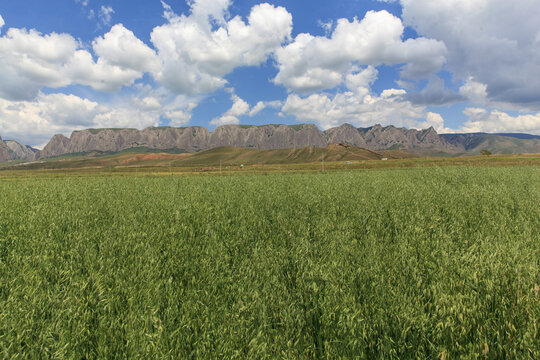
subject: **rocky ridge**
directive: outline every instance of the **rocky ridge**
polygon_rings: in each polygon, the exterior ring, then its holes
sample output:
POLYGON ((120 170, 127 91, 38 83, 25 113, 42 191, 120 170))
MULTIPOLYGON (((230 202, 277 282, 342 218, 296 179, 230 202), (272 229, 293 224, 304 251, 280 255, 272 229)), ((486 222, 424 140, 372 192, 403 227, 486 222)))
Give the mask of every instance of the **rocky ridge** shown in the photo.
POLYGON ((37 151, 13 141, 0 141, 0 161, 20 159, 31 161, 70 154, 101 153, 114 153, 130 149, 144 148, 156 151, 197 152, 218 147, 230 146, 263 150, 310 147, 325 147, 331 144, 342 143, 374 151, 400 149, 420 155, 453 154, 478 154, 483 148, 499 154, 526 153, 540 153, 540 137, 524 134, 439 134, 432 128, 419 130, 377 125, 365 128, 356 128, 348 123, 322 131, 312 124, 299 125, 265 125, 261 126, 233 125, 221 126, 212 131, 198 126, 181 128, 165 127, 150 127, 143 130, 125 128, 105 129, 90 129, 73 132, 69 138, 60 134, 54 136, 42 151, 37 151))
POLYGON ((3 141, 11 151, 12 155, 12 160, 23 160, 30 161, 34 159, 36 150, 12 140, 3 141))
POLYGON ((0 161, 4 161, 21 160, 30 161, 35 158, 35 151, 31 148, 12 140, 3 140, 0 136, 0 161))
POLYGON ((409 150, 420 149, 453 152, 458 151, 457 147, 440 137, 433 128, 417 130, 376 125, 372 127, 358 129, 348 124, 322 131, 312 124, 290 126, 282 125, 249 126, 235 125, 226 125, 218 127, 212 132, 202 127, 173 128, 169 127, 151 127, 143 130, 131 129, 91 129, 73 132, 70 138, 60 135, 55 135, 43 150, 36 154, 36 158, 40 159, 74 153, 103 152, 117 152, 138 147, 156 150, 172 150, 193 152, 226 146, 232 146, 264 150, 290 148, 298 148, 310 146, 323 147, 335 143, 343 143, 371 150, 400 149, 409 150))
POLYGON ((0 161, 6 161, 11 160, 11 152, 9 148, 5 142, 3 141, 1 137, 0 138, 0 161))

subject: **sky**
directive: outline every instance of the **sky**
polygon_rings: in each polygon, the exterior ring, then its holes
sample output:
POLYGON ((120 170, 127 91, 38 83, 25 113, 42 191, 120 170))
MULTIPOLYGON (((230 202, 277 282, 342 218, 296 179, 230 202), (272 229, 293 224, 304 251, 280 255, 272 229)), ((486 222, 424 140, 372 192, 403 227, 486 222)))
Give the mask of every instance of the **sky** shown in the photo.
POLYGON ((519 132, 540 134, 540 9, 536 0, 266 0, 48 0, 1 0, 0 5, 0 136, 40 148, 56 133, 70 135, 72 131, 88 128, 128 127, 142 129, 149 126, 203 126, 211 129, 225 124, 313 123, 323 130, 346 123, 362 128, 378 124, 420 129, 432 126, 440 133, 471 132, 519 132))

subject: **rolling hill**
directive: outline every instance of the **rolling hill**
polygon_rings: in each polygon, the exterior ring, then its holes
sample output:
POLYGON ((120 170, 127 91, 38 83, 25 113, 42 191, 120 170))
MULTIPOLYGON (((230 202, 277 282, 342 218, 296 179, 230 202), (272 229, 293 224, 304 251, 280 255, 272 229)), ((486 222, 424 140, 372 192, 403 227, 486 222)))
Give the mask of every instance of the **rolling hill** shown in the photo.
POLYGON ((439 135, 444 139, 453 145, 459 148, 464 153, 478 153, 482 150, 486 149, 495 154, 509 154, 532 153, 536 153, 540 152, 540 137, 524 134, 496 134, 473 133, 469 134, 445 134, 439 135))
POLYGON ((27 169, 65 169, 88 168, 165 167, 171 166, 180 167, 188 166, 210 167, 235 165, 296 164, 318 162, 323 159, 328 162, 339 161, 357 161, 372 160, 413 158, 412 154, 399 150, 373 151, 341 143, 342 144, 332 144, 324 148, 308 147, 293 149, 260 150, 235 147, 221 147, 195 153, 188 153, 174 154, 170 153, 140 152, 128 151, 120 153, 95 156, 95 154, 85 155, 68 156, 20 165, 27 169))

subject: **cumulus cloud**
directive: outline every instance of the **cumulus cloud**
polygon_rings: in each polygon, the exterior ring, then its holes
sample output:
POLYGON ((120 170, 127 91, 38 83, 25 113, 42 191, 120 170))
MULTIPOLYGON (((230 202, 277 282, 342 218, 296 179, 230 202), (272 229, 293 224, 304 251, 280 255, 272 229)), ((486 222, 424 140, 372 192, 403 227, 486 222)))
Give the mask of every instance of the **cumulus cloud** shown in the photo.
POLYGON ((112 65, 135 70, 135 71, 144 72, 156 71, 159 66, 159 61, 155 52, 135 36, 132 31, 128 30, 121 24, 115 24, 107 34, 94 40, 93 47, 95 54, 105 61, 112 65))
MULTIPOLYGON (((537 0, 524 0, 518 1, 496 0, 469 1, 461 0, 435 1, 431 0, 401 0, 404 23, 411 26, 421 35, 435 38, 444 42, 448 49, 446 68, 451 71, 455 77, 465 82, 472 76, 476 83, 485 85, 487 101, 503 104, 514 104, 514 108, 519 107, 523 110, 536 111, 540 109, 540 77, 530 75, 540 73, 540 33, 537 20, 540 16, 540 9, 537 0)), ((464 91, 474 91, 467 87, 464 91)))
POLYGON ((132 127, 141 128, 158 125, 162 107, 159 103, 155 104, 154 100, 146 98, 137 98, 129 99, 121 104, 103 105, 91 100, 81 98, 74 95, 56 94, 47 94, 39 93, 34 100, 12 101, 0 98, 0 132, 3 136, 18 140, 26 144, 37 146, 43 146, 55 133, 62 133, 68 135, 74 130, 89 128, 116 127, 132 127))
POLYGON ((350 92, 346 92, 333 95, 325 94, 313 94, 307 97, 303 98, 295 94, 289 95, 282 109, 284 113, 295 116, 300 121, 315 122, 324 129, 338 126, 344 123, 349 123, 359 126, 370 126, 376 123, 410 126, 425 115, 423 107, 415 106, 409 102, 398 101, 395 97, 379 97, 350 92))
POLYGON ((345 83, 348 89, 352 91, 356 91, 369 88, 373 82, 377 81, 378 74, 378 70, 372 66, 368 66, 367 68, 363 69, 357 68, 353 68, 351 72, 345 77, 345 83))
POLYGON ((391 65, 404 64, 401 70, 402 76, 414 79, 425 77, 440 70, 445 61, 446 49, 444 43, 433 39, 419 38, 402 41, 404 27, 400 19, 385 11, 368 11, 361 21, 355 18, 352 22, 346 19, 339 19, 331 37, 315 36, 304 33, 300 34, 289 44, 275 52, 279 71, 273 82, 286 86, 289 90, 300 92, 317 91, 333 88, 342 83, 345 75, 354 65, 374 65, 387 64, 391 65))
POLYGON ((153 69, 157 64, 154 52, 134 36, 132 32, 126 29, 121 25, 116 25, 110 32, 95 40, 93 46, 98 57, 96 62, 91 53, 81 48, 81 44, 68 34, 42 34, 35 30, 31 30, 11 28, 0 40, 0 97, 12 100, 30 99, 36 96, 42 87, 58 88, 73 84, 89 85, 96 90, 105 91, 119 91, 123 85, 130 85, 146 71, 153 69))
POLYGON ((217 125, 238 124, 240 123, 239 117, 247 114, 250 112, 250 107, 248 103, 233 93, 231 96, 233 103, 230 109, 221 116, 212 120, 210 123, 213 125, 217 125))
POLYGON ((1 33, 1 29, 5 24, 4 20, 0 14, 0 31, 1 33))
POLYGON ((348 91, 338 92, 334 94, 322 93, 312 94, 306 97, 302 97, 297 94, 290 94, 282 107, 282 113, 295 116, 299 121, 313 122, 326 129, 348 123, 358 126, 370 126, 377 123, 398 125, 402 126, 423 127, 420 123, 425 120, 427 115, 425 107, 413 104, 409 101, 405 101, 401 98, 407 93, 402 89, 386 89, 379 95, 373 94, 368 85, 376 79, 376 69, 369 67, 354 74, 349 74, 347 83, 348 91))
POLYGON ((505 112, 498 110, 489 110, 482 108, 466 108, 463 113, 469 118, 464 125, 459 130, 463 132, 489 132, 493 133, 518 132, 527 132, 535 134, 540 134, 540 113, 525 114, 514 116, 512 116, 505 112))
POLYGON ((278 100, 270 101, 259 101, 252 107, 244 100, 234 93, 234 89, 229 88, 225 90, 231 93, 232 106, 225 113, 211 121, 212 125, 240 124, 240 117, 245 116, 251 117, 255 116, 265 109, 268 108, 280 109, 284 103, 278 100))
POLYGON ((77 49, 78 44, 70 35, 53 33, 48 35, 43 35, 34 30, 17 29, 11 28, 4 36, 0 37, 0 66, 2 70, 0 74, 0 96, 6 98, 26 98, 34 96, 42 86, 58 87, 67 85, 69 81, 62 73, 65 64, 77 49))
POLYGON ((365 68, 356 68, 350 73, 345 76, 346 80, 347 91, 338 91, 334 94, 326 93, 317 93, 304 97, 294 94, 290 94, 283 105, 282 110, 284 114, 293 115, 300 121, 314 122, 324 129, 338 126, 344 123, 349 123, 359 127, 366 127, 375 124, 405 126, 415 128, 426 128, 433 126, 437 131, 446 130, 443 118, 438 114, 427 111, 425 106, 416 104, 405 99, 407 92, 403 89, 385 89, 378 95, 372 93, 370 86, 377 79, 378 71, 372 65, 365 68))
POLYGON ((54 134, 61 133, 67 136, 74 130, 89 128, 109 128, 126 127, 142 129, 149 126, 157 126, 163 118, 170 120, 170 126, 179 126, 187 124, 190 120, 192 111, 201 99, 172 94, 162 88, 153 89, 150 85, 134 85, 135 94, 117 97, 108 103, 102 103, 72 95, 39 93, 34 99, 13 101, 0 98, 0 134, 4 137, 18 140, 23 143, 38 147, 44 146, 54 134))
POLYGON ((168 20, 167 24, 154 28, 151 35, 151 39, 162 63, 160 70, 153 73, 154 77, 170 90, 178 93, 193 94, 211 93, 226 84, 224 76, 241 66, 254 66, 263 63, 290 35, 292 28, 292 16, 282 7, 276 7, 266 3, 254 6, 251 10, 246 23, 238 16, 227 21, 227 10, 232 1, 226 0, 213 1, 207 0, 196 0, 191 3, 191 14, 178 16, 165 4, 165 16, 168 20))
POLYGON ((192 111, 197 107, 198 103, 194 101, 190 100, 186 101, 188 99, 180 95, 173 103, 168 105, 164 107, 164 112, 162 116, 167 119, 170 120, 169 125, 172 126, 183 126, 189 124, 192 116, 192 111))
POLYGON ((218 22, 219 24, 223 25, 227 24, 225 19, 227 10, 231 5, 233 0, 191 0, 187 2, 190 3, 193 18, 203 23, 207 22, 209 18, 210 19, 218 22))
POLYGON ((488 97, 487 90, 487 85, 479 82, 475 81, 473 77, 469 77, 464 85, 460 87, 459 92, 468 99, 473 102, 477 104, 485 106, 487 102, 488 97))
POLYGON ((421 122, 417 124, 417 127, 424 128, 428 126, 430 126, 434 128, 439 134, 444 133, 454 133, 457 131, 456 130, 449 128, 445 128, 445 123, 443 118, 440 114, 431 112, 428 112, 425 121, 421 122))
POLYGON ((40 93, 34 101, 11 101, 0 98, 0 130, 3 135, 18 140, 27 144, 40 146, 46 143, 54 133, 65 133, 75 129, 85 128, 93 124, 91 120, 103 110, 97 103, 71 95, 58 94, 48 95, 40 93))
POLYGON ((273 101, 260 101, 254 106, 252 108, 249 113, 249 116, 252 117, 258 114, 262 111, 267 108, 276 108, 274 109, 280 108, 283 104, 281 101, 277 100, 273 101))

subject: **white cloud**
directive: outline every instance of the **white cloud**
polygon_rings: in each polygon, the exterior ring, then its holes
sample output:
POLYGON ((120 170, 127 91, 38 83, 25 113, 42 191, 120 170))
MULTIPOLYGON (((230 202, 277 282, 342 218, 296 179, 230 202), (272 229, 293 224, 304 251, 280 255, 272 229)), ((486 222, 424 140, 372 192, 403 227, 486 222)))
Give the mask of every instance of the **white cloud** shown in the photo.
POLYGON ((191 112, 182 110, 175 110, 177 111, 172 111, 165 113, 165 118, 170 120, 170 121, 169 125, 177 127, 178 126, 182 126, 188 124, 191 119, 191 112))
POLYGON ((345 83, 348 89, 352 91, 355 91, 360 88, 369 88, 373 82, 377 80, 378 75, 378 71, 373 66, 369 66, 363 70, 357 69, 353 70, 357 72, 352 72, 348 74, 345 78, 345 83))
POLYGON ((75 0, 75 3, 79 3, 84 7, 88 6, 89 2, 89 0, 75 0))
POLYGON ((298 121, 304 121, 313 122, 326 129, 348 123, 358 126, 370 126, 377 123, 387 125, 417 126, 419 119, 424 119, 427 115, 423 106, 418 106, 406 101, 401 101, 399 95, 403 94, 404 90, 389 89, 382 92, 380 96, 372 95, 367 88, 360 88, 355 91, 341 92, 331 95, 323 93, 311 95, 307 97, 301 97, 295 94, 289 95, 283 107, 282 112, 296 117, 298 121))
POLYGON ((127 30, 121 25, 116 25, 110 32, 94 41, 94 49, 99 58, 95 62, 92 54, 86 50, 81 49, 81 45, 70 34, 58 34, 54 33, 44 35, 34 30, 10 28, 5 35, 0 37, 0 97, 15 100, 30 99, 37 95, 40 89, 45 86, 55 88, 62 87, 73 84, 89 85, 96 90, 105 91, 119 91, 122 86, 129 85, 142 76, 144 71, 149 71, 159 65, 153 51, 136 38, 131 31, 127 30))
POLYGON ((267 105, 263 101, 260 101, 250 110, 249 115, 250 116, 254 116, 256 115, 266 108, 267 105))
POLYGON ((264 102, 266 101, 260 101, 254 106, 252 108, 249 113, 249 116, 252 117, 258 114, 262 111, 267 108, 278 108, 282 107, 283 103, 278 100, 274 100, 276 101, 270 101, 264 102))
POLYGON ((61 72, 65 64, 77 49, 78 44, 70 35, 53 33, 48 35, 43 35, 34 30, 17 29, 11 28, 4 36, 0 37, 0 74, 0 97, 9 98, 28 98, 34 96, 42 86, 58 87, 68 85, 70 80, 61 72))
POLYGON ((121 24, 117 24, 112 27, 110 31, 102 37, 99 37, 93 41, 93 47, 95 54, 112 65, 141 72, 145 72, 156 71, 159 66, 159 61, 155 52, 135 36, 132 31, 128 30, 121 24))
POLYGON ((208 22, 209 19, 217 21, 219 24, 223 25, 227 24, 225 19, 227 10, 231 5, 233 0, 189 0, 193 18, 194 18, 200 22, 204 23, 208 22))
POLYGON ((35 100, 11 101, 0 98, 0 134, 6 137, 16 139, 26 144, 37 146, 44 145, 55 133, 62 133, 68 135, 74 130, 89 128, 128 127, 135 127, 140 129, 145 127, 158 125, 161 112, 163 108, 155 99, 134 97, 116 105, 103 105, 93 101, 72 95, 58 94, 47 94, 39 93, 35 100))
POLYGON ((268 108, 280 109, 284 103, 278 100, 270 101, 258 101, 255 106, 251 107, 247 102, 235 94, 233 88, 226 88, 225 90, 231 94, 232 106, 222 115, 214 119, 210 123, 213 125, 240 124, 240 116, 247 116, 251 117, 255 116, 265 109, 268 108))
POLYGON ((0 31, 1 29, 5 24, 4 20, 0 14, 0 31))
POLYGON ((40 93, 34 101, 13 101, 5 100, 0 98, 0 132, 4 135, 30 145, 41 145, 47 142, 54 133, 66 133, 76 129, 88 127, 93 124, 92 119, 101 111, 103 111, 97 103, 71 95, 56 94, 50 95, 46 95, 40 93))
POLYGON ((246 23, 238 16, 226 21, 226 12, 231 1, 225 0, 216 1, 199 0, 191 2, 191 15, 175 15, 165 3, 165 17, 170 21, 166 24, 153 29, 151 40, 158 52, 162 65, 161 70, 153 73, 154 77, 170 90, 178 93, 195 94, 210 93, 226 84, 224 77, 238 67, 259 65, 289 37, 292 29, 292 16, 282 7, 275 7, 266 3, 254 6, 251 11, 246 23))
POLYGON ((474 81, 474 77, 469 77, 464 85, 460 87, 459 92, 464 96, 473 102, 477 104, 485 106, 486 105, 488 96, 487 91, 487 85, 474 81))
POLYGON ((425 122, 421 123, 420 124, 420 128, 424 128, 427 126, 432 126, 439 134, 444 133, 454 133, 457 131, 456 130, 448 128, 445 127, 444 121, 443 117, 439 114, 438 113, 428 112, 426 118, 425 122))
POLYGON ((469 118, 459 130, 463 132, 494 132, 498 133, 511 132, 526 132, 536 134, 540 134, 540 113, 527 114, 512 116, 505 112, 498 110, 494 110, 490 111, 483 108, 466 108, 463 113, 469 118))
POLYGON ((239 119, 240 116, 246 115, 250 112, 250 108, 249 104, 233 93, 231 96, 233 103, 230 109, 221 116, 212 120, 210 123, 214 125, 239 124, 240 120, 239 119))
POLYGON ((177 103, 171 106, 171 105, 167 106, 172 110, 165 110, 165 113, 163 115, 165 118, 170 120, 169 126, 183 126, 189 124, 192 114, 193 109, 198 105, 196 102, 188 102, 181 105, 177 103))
MULTIPOLYGON (((506 104, 514 104, 514 108, 531 111, 540 111, 540 77, 532 75, 540 73, 540 29, 537 22, 540 17, 540 7, 537 0, 510 1, 506 0, 482 0, 478 1, 460 0, 435 1, 430 0, 401 0, 404 23, 413 27, 419 34, 444 41, 448 49, 447 67, 457 79, 467 82, 471 76, 475 82, 486 86, 487 100, 493 103, 506 104)), ((467 88, 463 91, 472 91, 475 89, 467 88)))
POLYGON ((402 68, 402 76, 416 79, 421 78, 438 71, 445 62, 446 48, 444 43, 433 39, 419 38, 402 41, 404 27, 400 19, 385 11, 368 11, 361 21, 355 18, 352 22, 346 19, 340 19, 330 38, 326 37, 317 37, 304 33, 297 36, 294 41, 276 52, 279 71, 273 82, 280 84, 294 91, 314 91, 333 88, 342 83, 347 72, 355 65, 406 64, 402 68))
POLYGON ((380 97, 384 99, 393 98, 397 98, 408 93, 403 89, 386 89, 382 91, 380 97))
POLYGON ((108 26, 110 25, 112 20, 112 16, 114 13, 114 9, 110 6, 108 6, 102 5, 99 11, 98 16, 99 19, 103 26, 108 26))

